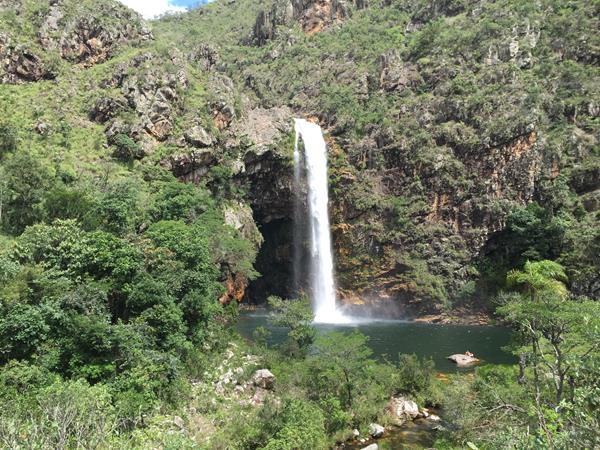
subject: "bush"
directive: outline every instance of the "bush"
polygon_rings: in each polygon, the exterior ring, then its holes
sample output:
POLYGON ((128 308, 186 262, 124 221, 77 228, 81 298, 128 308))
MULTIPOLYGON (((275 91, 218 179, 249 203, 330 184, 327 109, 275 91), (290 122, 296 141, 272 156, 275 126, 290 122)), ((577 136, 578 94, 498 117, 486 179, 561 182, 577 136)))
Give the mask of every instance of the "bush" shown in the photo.
POLYGON ((326 435, 325 434, 325 420, 322 411, 312 403, 307 401, 296 399, 285 399, 282 411, 275 419, 278 425, 278 429, 273 437, 269 440, 262 450, 312 450, 324 447, 326 435))
POLYGON ((15 129, 10 124, 4 123, 0 123, 0 158, 2 158, 5 154, 14 152, 17 147, 17 134, 15 129))
POLYGON ((128 136, 124 134, 117 134, 114 139, 114 144, 115 148, 114 155, 119 160, 129 163, 136 159, 140 159, 144 156, 144 152, 138 143, 128 136))
POLYGON ((10 402, 0 402, 0 441, 9 448, 47 448, 58 449, 81 448, 107 448, 117 428, 115 411, 111 403, 111 398, 106 387, 102 385, 91 386, 83 381, 57 381, 53 384, 17 398, 10 402))
POLYGON ((414 354, 400 354, 397 366, 398 370, 397 377, 398 381, 395 387, 398 393, 410 395, 416 397, 419 403, 436 403, 438 399, 439 395, 436 390, 435 367, 433 360, 429 359, 420 359, 414 354))

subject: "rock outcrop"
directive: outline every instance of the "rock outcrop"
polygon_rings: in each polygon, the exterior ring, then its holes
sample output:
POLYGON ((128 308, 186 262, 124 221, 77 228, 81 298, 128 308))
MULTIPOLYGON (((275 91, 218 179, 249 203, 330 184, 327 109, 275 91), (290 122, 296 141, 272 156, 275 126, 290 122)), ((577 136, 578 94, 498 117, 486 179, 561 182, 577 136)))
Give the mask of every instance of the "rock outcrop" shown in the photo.
POLYGON ((260 369, 255 372, 252 377, 252 382, 255 386, 263 389, 272 390, 274 387, 275 380, 275 376, 267 369, 260 369))
POLYGON ((480 362, 480 360, 471 355, 467 354, 454 354, 446 358, 449 360, 457 364, 458 367, 469 367, 476 364, 480 362))
POLYGON ((6 34, 0 32, 0 83, 15 84, 25 82, 32 82, 47 79, 53 79, 55 75, 46 65, 40 56, 22 45, 14 45, 6 34))
POLYGON ((53 1, 38 33, 41 46, 47 50, 58 50, 63 58, 69 61, 89 66, 106 61, 121 44, 134 39, 151 39, 152 35, 142 19, 138 14, 118 3, 110 5, 104 4, 98 4, 93 14, 84 7, 73 7, 72 2, 62 1, 53 1))
POLYGON ((247 189, 248 197, 258 223, 267 223, 274 219, 291 217, 293 201, 292 185, 293 177, 292 158, 293 142, 288 138, 292 130, 292 113, 290 109, 285 107, 267 109, 256 108, 247 112, 246 116, 232 124, 230 133, 233 138, 226 144, 232 147, 243 148, 234 168, 235 179, 247 189))
POLYGON ((419 406, 415 402, 402 397, 392 398, 386 407, 386 412, 394 421, 397 425, 401 425, 408 421, 413 420, 420 416, 419 406))
POLYGON ((403 62, 397 50, 390 50, 380 56, 378 60, 379 68, 379 85, 380 89, 390 92, 395 91, 400 91, 405 88, 417 87, 422 81, 421 77, 414 64, 407 62, 403 62))
MULTIPOLYGON (((340 22, 348 16, 348 9, 343 0, 283 0, 275 2, 269 11, 261 10, 257 15, 250 39, 251 44, 261 46, 276 37, 278 28, 293 21, 299 22, 303 30, 310 34, 322 31, 332 25, 340 22)), ((364 8, 366 4, 361 0, 356 3, 364 8)))
POLYGON ((149 40, 153 36, 139 15, 118 2, 89 4, 79 3, 74 0, 51 0, 48 8, 39 10, 19 5, 19 2, 7 2, 0 11, 13 11, 16 23, 11 24, 14 40, 10 38, 11 30, 0 32, 0 82, 5 83, 15 83, 32 82, 55 78, 59 64, 55 59, 60 58, 72 63, 87 67, 106 61, 122 46, 135 40, 149 40), (22 31, 22 23, 40 25, 35 35, 20 35, 22 31))
MULTIPOLYGON (((102 123, 106 122, 106 134, 110 145, 115 145, 115 136, 125 135, 139 146, 142 156, 152 153, 158 142, 164 141, 172 136, 175 115, 179 112, 181 104, 181 94, 187 89, 187 78, 184 71, 170 72, 161 67, 165 62, 157 56, 150 53, 145 53, 117 66, 111 77, 102 81, 102 87, 119 89, 122 97, 108 98, 99 98, 89 112, 90 118, 102 123)), ((173 157, 174 173, 186 175, 196 170, 196 161, 206 161, 208 154, 200 155, 187 154, 173 157), (194 169, 179 170, 187 165, 193 165, 194 169)), ((190 138, 199 137, 191 133, 190 138)))

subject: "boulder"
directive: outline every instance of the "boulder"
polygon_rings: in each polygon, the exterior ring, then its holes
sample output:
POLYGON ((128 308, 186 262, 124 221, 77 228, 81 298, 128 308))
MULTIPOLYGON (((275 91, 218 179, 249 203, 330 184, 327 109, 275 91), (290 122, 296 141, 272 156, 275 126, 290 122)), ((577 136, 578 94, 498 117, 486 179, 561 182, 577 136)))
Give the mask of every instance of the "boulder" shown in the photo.
POLYGON ((253 374, 252 379, 252 383, 256 386, 265 389, 272 390, 274 386, 275 376, 267 369, 259 369, 253 374))
POLYGON ((458 367, 468 367, 473 365, 481 361, 473 356, 465 354, 454 354, 450 356, 447 359, 457 364, 458 367))
POLYGON ((413 420, 419 416, 420 414, 418 405, 413 401, 407 399, 403 397, 396 398, 392 398, 386 407, 386 411, 398 424, 402 424, 409 420, 413 420))
POLYGON ((174 416, 173 419, 173 424, 181 431, 183 431, 185 428, 185 424, 183 419, 179 416, 174 416))
POLYGON ((187 142, 191 145, 198 148, 203 148, 211 146, 213 143, 213 139, 207 131, 203 127, 199 126, 196 126, 185 132, 184 136, 187 142))
POLYGON ((373 438, 377 438, 382 437, 385 431, 384 427, 376 423, 371 423, 369 426, 369 433, 373 438))
POLYGON ((379 449, 378 444, 374 443, 362 448, 361 450, 377 450, 379 449))
POLYGON ((250 404, 254 406, 258 406, 263 404, 267 398, 268 396, 268 392, 266 389, 258 388, 255 392, 250 400, 250 404))
POLYGON ((34 126, 34 130, 39 134, 43 136, 47 136, 50 132, 51 128, 49 124, 45 122, 41 121, 34 126))

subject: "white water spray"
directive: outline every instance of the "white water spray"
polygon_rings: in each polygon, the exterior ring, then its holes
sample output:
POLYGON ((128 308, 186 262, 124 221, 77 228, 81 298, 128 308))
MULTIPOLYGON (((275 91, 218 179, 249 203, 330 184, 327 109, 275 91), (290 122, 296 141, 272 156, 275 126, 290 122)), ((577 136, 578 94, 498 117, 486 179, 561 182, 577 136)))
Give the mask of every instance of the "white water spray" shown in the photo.
POLYGON ((294 155, 296 189, 300 184, 300 157, 299 142, 300 138, 304 144, 304 158, 308 188, 308 199, 310 239, 310 284, 315 317, 314 321, 320 323, 344 323, 350 321, 337 309, 336 300, 328 207, 328 184, 326 144, 319 126, 304 119, 295 119, 295 129, 296 133, 294 155))

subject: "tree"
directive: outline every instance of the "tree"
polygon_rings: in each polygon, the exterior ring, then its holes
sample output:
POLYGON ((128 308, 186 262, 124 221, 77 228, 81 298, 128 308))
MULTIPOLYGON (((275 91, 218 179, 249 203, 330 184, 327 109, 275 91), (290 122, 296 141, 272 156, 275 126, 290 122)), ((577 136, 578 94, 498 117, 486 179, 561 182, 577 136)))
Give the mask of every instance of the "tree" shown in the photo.
POLYGON ((357 388, 362 381, 370 382, 369 375, 369 368, 374 363, 371 359, 372 351, 366 344, 368 337, 356 331, 349 334, 338 332, 333 332, 318 336, 315 343, 315 353, 311 357, 311 365, 314 370, 313 376, 321 383, 325 382, 327 386, 320 385, 326 388, 323 394, 328 395, 328 389, 332 389, 345 408, 349 408, 353 403, 357 388))
POLYGON ((19 234, 29 225, 41 220, 43 216, 43 202, 45 194, 52 183, 52 178, 48 170, 35 158, 27 152, 20 152, 11 155, 4 164, 4 172, 6 183, 6 187, 2 196, 3 212, 2 222, 4 229, 13 234, 19 234))
POLYGON ((311 324, 314 317, 308 297, 304 296, 297 299, 289 300, 284 300, 276 296, 270 296, 267 301, 272 309, 269 321, 274 325, 287 328, 289 341, 286 349, 293 356, 305 356, 314 341, 316 332, 311 324))
POLYGON ((0 123, 0 158, 2 158, 5 154, 10 153, 15 151, 17 147, 17 135, 16 131, 13 126, 7 123, 2 122, 4 123, 0 123))
POLYGON ((586 383, 579 375, 581 366, 593 365, 600 348, 600 303, 595 301, 571 299, 565 285, 567 280, 563 267, 552 261, 526 262, 524 269, 511 271, 507 277, 507 285, 519 293, 500 297, 504 304, 496 311, 518 332, 519 344, 515 349, 520 358, 520 382, 532 386, 537 422, 544 435, 547 445, 555 446, 562 435, 571 431, 565 423, 566 413, 574 402, 577 389, 586 383))

